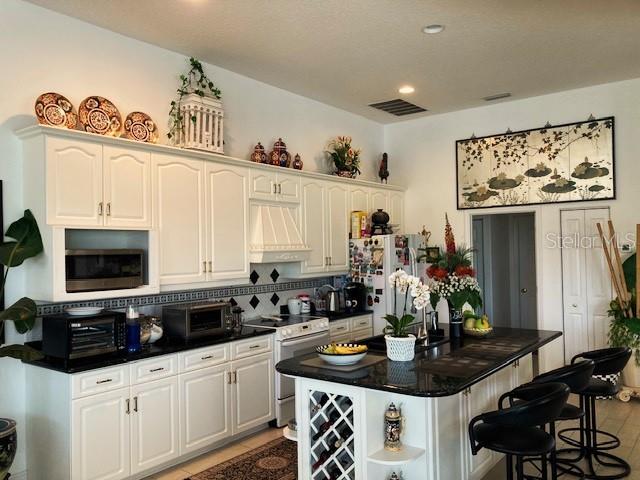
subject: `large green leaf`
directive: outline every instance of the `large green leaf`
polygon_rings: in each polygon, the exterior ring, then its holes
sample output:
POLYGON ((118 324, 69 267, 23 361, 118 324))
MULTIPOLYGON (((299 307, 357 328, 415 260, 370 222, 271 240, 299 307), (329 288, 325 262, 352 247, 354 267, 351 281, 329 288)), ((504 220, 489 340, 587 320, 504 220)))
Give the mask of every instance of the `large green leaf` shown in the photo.
POLYGON ((640 335, 640 319, 638 318, 625 318, 622 320, 627 329, 632 333, 638 335, 640 335))
POLYGON ((23 297, 8 308, 0 313, 0 323, 6 320, 13 320, 16 329, 21 335, 32 329, 36 319, 37 309, 35 302, 31 299, 27 297, 23 297))
POLYGON ((41 237, 37 223, 33 215, 30 210, 25 210, 24 216, 10 225, 5 235, 16 240, 14 241, 0 243, 0 263, 8 267, 13 267, 21 265, 27 259, 35 256, 43 251, 43 246, 41 237))
POLYGON ((45 356, 39 351, 27 346, 23 345, 8 345, 10 346, 0 347, 0 357, 9 357, 17 359, 22 360, 30 361, 37 360, 45 356))
POLYGON ((628 290, 630 291, 634 291, 636 286, 636 252, 623 262, 623 269, 628 290))

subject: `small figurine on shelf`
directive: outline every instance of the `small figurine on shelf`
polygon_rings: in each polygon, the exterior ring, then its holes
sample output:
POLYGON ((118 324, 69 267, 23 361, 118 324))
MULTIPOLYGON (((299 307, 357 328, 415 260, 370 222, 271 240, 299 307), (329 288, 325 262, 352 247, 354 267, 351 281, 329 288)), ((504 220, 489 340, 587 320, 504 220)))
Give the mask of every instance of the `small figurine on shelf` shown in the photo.
POLYGON ((394 472, 392 472, 391 477, 390 475, 389 480, 400 480, 400 477, 394 472))
POLYGON ((280 137, 277 142, 275 142, 273 150, 270 154, 270 163, 275 166, 289 167, 291 162, 291 156, 286 149, 286 145, 280 137))
POLYGON ((388 167, 388 156, 386 152, 383 154, 379 169, 379 173, 378 173, 380 180, 381 178, 381 183, 388 183, 389 172, 388 167))
POLYGON ((385 413, 385 428, 384 449, 391 451, 400 451, 402 448, 402 444, 400 439, 403 419, 400 411, 396 407, 394 403, 391 403, 385 413))
POLYGON ((296 154, 293 161, 292 166, 293 169, 302 170, 303 168, 303 163, 299 154, 296 154))
POLYGON ((251 156, 251 161, 257 163, 268 163, 268 158, 266 152, 265 154, 265 149, 261 144, 261 142, 258 142, 256 146, 254 147, 254 151, 252 155, 251 156))

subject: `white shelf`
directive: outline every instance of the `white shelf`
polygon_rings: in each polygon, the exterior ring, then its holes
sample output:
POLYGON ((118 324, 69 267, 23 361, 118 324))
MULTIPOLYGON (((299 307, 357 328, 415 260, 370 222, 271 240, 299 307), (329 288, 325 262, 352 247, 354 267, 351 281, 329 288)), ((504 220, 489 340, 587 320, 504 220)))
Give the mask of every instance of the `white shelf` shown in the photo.
POLYGON ((368 461, 379 464, 386 465, 401 465, 412 462, 417 459, 425 453, 425 449, 415 447, 407 445, 403 445, 402 450, 395 452, 382 449, 368 456, 368 461))
POLYGON ((283 430, 283 436, 289 440, 296 442, 298 441, 297 435, 297 431, 292 430, 287 426, 285 426, 283 430))

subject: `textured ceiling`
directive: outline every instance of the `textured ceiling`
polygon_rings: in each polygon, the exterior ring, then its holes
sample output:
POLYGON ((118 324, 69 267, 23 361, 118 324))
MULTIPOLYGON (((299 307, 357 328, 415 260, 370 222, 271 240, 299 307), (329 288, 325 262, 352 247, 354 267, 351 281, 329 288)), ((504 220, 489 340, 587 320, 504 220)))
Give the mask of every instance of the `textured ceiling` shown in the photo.
POLYGON ((510 91, 515 99, 640 76, 640 0, 135 0, 29 0, 34 3, 123 34, 185 54, 279 87, 384 123, 396 121, 397 117, 373 109, 367 104, 402 97, 396 91, 403 84, 412 84, 417 91, 402 98, 430 110, 401 119, 484 105, 483 97, 510 91), (421 26, 434 23, 445 24, 445 32, 435 35, 424 35, 421 26))

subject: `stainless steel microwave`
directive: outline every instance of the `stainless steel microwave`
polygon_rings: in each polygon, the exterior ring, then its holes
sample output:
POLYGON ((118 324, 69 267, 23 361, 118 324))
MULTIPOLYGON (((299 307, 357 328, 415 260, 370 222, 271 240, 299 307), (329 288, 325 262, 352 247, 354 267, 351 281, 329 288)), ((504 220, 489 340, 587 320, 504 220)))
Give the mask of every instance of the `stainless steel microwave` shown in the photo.
POLYGON ((170 335, 173 335, 186 340, 209 336, 217 336, 224 335, 233 329, 233 317, 230 303, 226 302, 207 302, 205 303, 197 303, 170 305, 163 307, 162 314, 163 325, 170 335))
POLYGON ((66 288, 67 292, 79 292, 135 288, 143 285, 144 250, 138 249, 75 249, 66 251, 65 260, 66 288))

